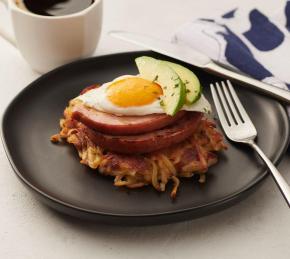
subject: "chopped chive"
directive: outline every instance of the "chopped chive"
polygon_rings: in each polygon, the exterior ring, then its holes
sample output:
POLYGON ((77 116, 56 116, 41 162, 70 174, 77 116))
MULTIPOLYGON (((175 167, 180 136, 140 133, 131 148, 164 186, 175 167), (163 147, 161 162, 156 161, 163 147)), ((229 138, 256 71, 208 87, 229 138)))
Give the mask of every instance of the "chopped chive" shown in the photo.
POLYGON ((187 85, 185 84, 189 84, 189 81, 185 80, 184 84, 187 85))
POLYGON ((179 84, 175 84, 174 88, 180 87, 179 86, 179 84))
POLYGON ((203 108, 204 113, 210 114, 210 112, 207 108, 203 108))
POLYGON ((174 96, 175 94, 176 93, 172 93, 171 96, 174 96))
POLYGON ((153 82, 154 82, 158 80, 158 76, 157 74, 153 80, 153 82))
POLYGON ((192 92, 188 89, 186 89, 186 93, 189 93, 192 92))

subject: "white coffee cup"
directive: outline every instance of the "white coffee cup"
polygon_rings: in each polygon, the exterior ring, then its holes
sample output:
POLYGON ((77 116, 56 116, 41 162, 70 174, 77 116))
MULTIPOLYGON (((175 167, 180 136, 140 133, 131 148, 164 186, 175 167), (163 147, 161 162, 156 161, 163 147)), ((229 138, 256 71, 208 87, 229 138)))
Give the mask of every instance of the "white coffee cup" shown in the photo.
MULTIPOLYGON (((102 0, 96 0, 87 8, 79 12, 62 16, 43 16, 21 9, 15 4, 15 0, 0 0, 5 3, 11 13, 12 21, 15 37, 15 44, 31 67, 38 72, 44 73, 56 67, 80 58, 88 57, 93 54, 99 40, 102 24, 102 0)), ((14 39, 9 38, 6 33, 0 33, 13 44, 14 39)))

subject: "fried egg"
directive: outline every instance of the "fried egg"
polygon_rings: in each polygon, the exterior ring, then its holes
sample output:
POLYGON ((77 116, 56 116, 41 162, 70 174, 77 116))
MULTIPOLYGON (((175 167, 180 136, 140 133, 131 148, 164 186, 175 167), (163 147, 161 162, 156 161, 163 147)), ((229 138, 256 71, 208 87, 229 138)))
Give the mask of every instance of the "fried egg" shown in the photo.
MULTIPOLYGON (((115 79, 112 81, 104 84, 97 88, 90 90, 82 95, 78 96, 76 99, 80 100, 87 106, 95 109, 104 112, 120 116, 139 116, 157 113, 165 113, 162 107, 161 103, 163 96, 163 92, 161 86, 154 82, 142 78, 138 75, 135 76, 131 75, 125 75, 115 79)), ((191 105, 184 105, 180 110, 203 112, 209 113, 211 110, 210 104, 203 95, 198 101, 191 105)))

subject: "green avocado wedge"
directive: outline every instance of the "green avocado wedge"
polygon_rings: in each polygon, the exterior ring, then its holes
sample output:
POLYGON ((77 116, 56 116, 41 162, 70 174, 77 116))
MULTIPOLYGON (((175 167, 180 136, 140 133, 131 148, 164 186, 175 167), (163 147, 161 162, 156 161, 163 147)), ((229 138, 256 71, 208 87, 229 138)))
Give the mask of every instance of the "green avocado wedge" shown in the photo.
POLYGON ((164 61, 167 65, 171 67, 179 76, 185 85, 186 87, 186 103, 188 104, 192 104, 194 103, 200 98, 202 90, 199 79, 197 77, 192 71, 181 65, 167 61, 164 61))
POLYGON ((167 114, 173 116, 181 109, 185 102, 186 94, 186 89, 185 85, 182 81, 178 74, 164 61, 158 60, 151 57, 143 56, 135 59, 140 75, 145 79, 158 83, 161 87, 163 91, 163 97, 160 103, 163 108, 167 114))

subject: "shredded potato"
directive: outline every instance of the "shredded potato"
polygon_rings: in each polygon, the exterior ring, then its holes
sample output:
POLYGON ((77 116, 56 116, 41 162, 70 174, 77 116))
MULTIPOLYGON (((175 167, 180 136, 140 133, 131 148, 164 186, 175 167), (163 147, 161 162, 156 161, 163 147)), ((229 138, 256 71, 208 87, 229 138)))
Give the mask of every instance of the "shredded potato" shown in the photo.
POLYGON ((173 181, 173 186, 170 197, 175 198, 180 184, 179 178, 184 177, 191 177, 198 173, 200 184, 206 181, 206 173, 209 167, 217 162, 217 157, 214 152, 226 149, 226 145, 224 144, 222 135, 216 130, 214 122, 207 119, 203 118, 198 128, 194 134, 185 141, 169 148, 141 155, 124 155, 107 152, 100 147, 95 145, 77 126, 77 122, 72 122, 70 108, 75 104, 71 100, 70 106, 65 109, 64 116, 66 118, 60 120, 60 125, 61 129, 60 133, 51 137, 51 142, 58 142, 61 138, 74 145, 78 152, 80 159, 80 163, 84 164, 93 169, 97 169, 101 174, 114 177, 114 186, 124 186, 130 188, 139 188, 146 185, 151 185, 158 191, 165 191, 168 181, 173 181))

